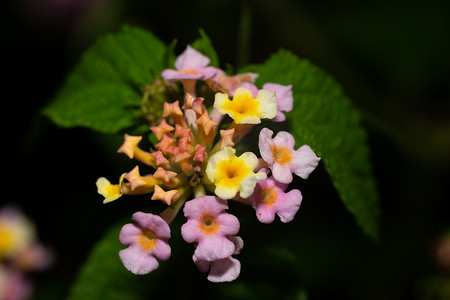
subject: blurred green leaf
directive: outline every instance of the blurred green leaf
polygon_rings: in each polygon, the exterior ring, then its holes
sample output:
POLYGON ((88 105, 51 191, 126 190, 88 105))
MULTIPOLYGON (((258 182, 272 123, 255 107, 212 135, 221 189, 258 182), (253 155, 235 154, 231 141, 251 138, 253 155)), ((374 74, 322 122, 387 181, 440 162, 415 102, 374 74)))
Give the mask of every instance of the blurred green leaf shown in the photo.
POLYGON ((106 133, 114 133, 126 128, 139 125, 140 119, 140 101, 143 95, 146 85, 154 81, 168 64, 171 59, 170 48, 166 47, 161 41, 152 34, 139 28, 124 26, 118 33, 107 35, 98 39, 95 45, 86 51, 50 104, 44 109, 44 113, 60 126, 66 127, 83 126, 106 133))
POLYGON ((199 29, 200 37, 200 38, 195 40, 192 44, 192 47, 205 55, 211 60, 210 65, 215 67, 219 67, 219 59, 217 53, 214 48, 210 39, 207 35, 203 29, 199 29))
POLYGON ((326 73, 306 60, 302 60, 287 50, 280 50, 263 64, 246 67, 245 71, 251 71, 259 74, 256 84, 268 82, 273 82, 286 85, 293 84, 294 110, 287 114, 290 124, 290 131, 296 139, 297 147, 307 143, 322 159, 334 185, 346 207, 355 217, 357 222, 364 232, 376 240, 378 236, 379 198, 372 173, 368 148, 366 144, 366 133, 360 122, 360 115, 353 107, 350 101, 344 94, 340 86, 326 73))

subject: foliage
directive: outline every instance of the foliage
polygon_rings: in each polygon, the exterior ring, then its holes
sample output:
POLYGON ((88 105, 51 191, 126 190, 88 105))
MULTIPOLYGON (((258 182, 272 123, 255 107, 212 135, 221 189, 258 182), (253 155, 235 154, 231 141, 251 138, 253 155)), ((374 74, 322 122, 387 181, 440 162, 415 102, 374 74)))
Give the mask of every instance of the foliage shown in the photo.
POLYGON ((116 34, 110 34, 99 39, 96 44, 86 51, 51 103, 44 109, 44 113, 60 126, 66 127, 83 126, 105 133, 115 133, 140 123, 140 100, 147 85, 156 79, 164 68, 168 66, 169 57, 166 46, 152 34, 139 28, 124 26, 121 31, 116 34))

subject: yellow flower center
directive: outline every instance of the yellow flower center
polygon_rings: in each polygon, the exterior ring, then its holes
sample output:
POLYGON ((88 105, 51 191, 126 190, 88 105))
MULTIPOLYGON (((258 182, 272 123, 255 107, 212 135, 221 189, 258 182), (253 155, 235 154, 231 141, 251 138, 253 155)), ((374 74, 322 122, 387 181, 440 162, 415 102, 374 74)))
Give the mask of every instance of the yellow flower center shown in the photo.
POLYGON ((219 224, 216 222, 215 221, 214 217, 211 216, 207 214, 205 214, 202 218, 202 220, 199 225, 199 227, 200 231, 207 235, 210 235, 216 233, 219 229, 219 224))
POLYGON ((157 238, 153 231, 149 230, 146 230, 142 232, 142 233, 138 238, 138 243, 145 251, 149 251, 154 249, 157 239, 157 238))
POLYGON ((10 250, 13 245, 14 240, 11 233, 11 230, 7 224, 0 224, 0 257, 2 257, 6 255, 10 250))
POLYGON ((259 102, 249 95, 238 96, 234 97, 232 101, 229 101, 223 105, 223 109, 232 113, 235 121, 238 122, 243 118, 249 116, 258 116, 259 110, 258 112, 259 102))
POLYGON ((187 70, 182 70, 179 72, 186 74, 198 74, 198 71, 194 69, 185 69, 187 70))
POLYGON ((121 193, 120 190, 119 185, 115 185, 111 184, 105 188, 105 191, 109 197, 113 197, 121 193))
POLYGON ((290 163, 292 159, 292 155, 290 150, 285 146, 278 147, 274 146, 271 146, 271 148, 273 155, 273 159, 280 164, 286 164, 290 163))
POLYGON ((221 185, 227 187, 233 187, 239 185, 240 182, 252 172, 244 163, 244 161, 238 157, 234 156, 231 160, 224 160, 219 163, 217 167, 217 171, 216 184, 221 185))

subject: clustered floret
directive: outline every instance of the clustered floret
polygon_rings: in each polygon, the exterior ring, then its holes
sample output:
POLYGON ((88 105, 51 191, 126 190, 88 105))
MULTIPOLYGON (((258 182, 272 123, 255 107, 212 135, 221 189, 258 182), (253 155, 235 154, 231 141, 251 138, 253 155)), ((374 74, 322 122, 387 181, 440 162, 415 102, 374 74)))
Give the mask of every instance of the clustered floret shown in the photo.
POLYGON ((161 201, 169 206, 159 215, 137 212, 131 217, 135 223, 123 226, 119 238, 121 243, 130 247, 120 251, 119 256, 126 268, 136 274, 147 274, 159 266, 158 260, 164 261, 170 258, 171 249, 168 243, 170 236, 170 224, 182 207, 187 221, 181 228, 182 237, 188 243, 194 243, 193 261, 201 272, 209 271, 208 280, 215 282, 232 281, 239 276, 241 263, 232 256, 239 254, 243 246, 243 240, 237 235, 240 225, 239 220, 233 215, 226 212, 229 200, 235 200, 252 206, 259 221, 263 223, 273 223, 276 214, 283 223, 292 221, 301 204, 303 194, 297 189, 286 191, 293 178, 293 173, 305 180, 321 160, 306 144, 294 151, 295 140, 288 132, 282 131, 272 138, 274 132, 264 127, 259 134, 259 148, 261 159, 251 151, 237 155, 234 147, 250 132, 254 125, 266 120, 280 122, 286 119, 284 113, 293 109, 292 86, 266 82, 259 91, 254 82, 258 75, 253 73, 247 73, 230 76, 220 69, 209 66, 210 59, 188 45, 186 50, 175 61, 176 70, 169 69, 162 71, 162 78, 171 86, 180 81, 184 92, 184 103, 180 106, 179 101, 164 103, 162 119, 149 128, 158 141, 149 152, 138 147, 143 137, 125 135, 125 141, 118 151, 150 167, 154 172, 142 176, 139 167, 121 175, 117 185, 102 177, 97 180, 98 193, 104 197, 104 204, 113 201, 124 195, 152 194, 151 199, 161 201), (197 97, 197 81, 204 82, 215 94, 213 105, 207 109, 204 97, 197 97))

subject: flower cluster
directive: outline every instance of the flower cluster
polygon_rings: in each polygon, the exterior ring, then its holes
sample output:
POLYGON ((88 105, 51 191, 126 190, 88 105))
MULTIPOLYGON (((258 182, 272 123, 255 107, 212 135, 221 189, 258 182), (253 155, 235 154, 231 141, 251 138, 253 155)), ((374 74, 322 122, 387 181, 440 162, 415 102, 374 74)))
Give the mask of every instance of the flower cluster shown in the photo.
POLYGON ((125 135, 125 141, 118 151, 146 165, 152 172, 142 176, 138 165, 129 172, 121 175, 116 185, 102 177, 97 180, 98 193, 104 197, 104 203, 113 201, 125 194, 151 194, 151 199, 161 201, 169 206, 160 215, 138 212, 133 215, 134 224, 127 224, 122 228, 119 238, 122 244, 130 246, 119 253, 121 259, 126 268, 136 274, 147 274, 159 266, 158 260, 168 260, 172 251, 168 243, 171 233, 170 224, 182 207, 187 221, 181 228, 182 237, 188 243, 193 243, 195 247, 193 260, 200 271, 209 272, 208 279, 214 282, 232 281, 239 276, 241 264, 234 256, 240 253, 244 241, 237 235, 240 225, 239 220, 227 212, 229 199, 253 206, 258 220, 264 223, 271 223, 277 214, 282 222, 292 221, 300 206, 303 195, 296 189, 285 192, 293 179, 293 173, 305 180, 318 164, 320 158, 306 145, 294 150, 295 140, 288 132, 282 131, 275 135, 269 128, 263 128, 259 134, 259 146, 260 158, 253 152, 236 153, 235 145, 247 135, 255 125, 265 120, 280 122, 286 118, 282 111, 292 111, 293 103, 292 87, 273 83, 265 83, 259 91, 254 82, 258 75, 251 73, 228 76, 220 69, 209 66, 210 59, 189 46, 175 61, 176 70, 168 69, 162 72, 162 78, 170 85, 181 83, 184 92, 182 104, 178 101, 164 103, 162 119, 149 128, 158 141, 148 152, 139 147, 142 136, 125 135), (199 85, 213 92, 214 100, 196 96, 199 85), (207 107, 204 103, 212 103, 212 107, 207 107))
POLYGON ((48 266, 52 260, 52 255, 49 249, 40 244, 37 240, 34 228, 31 222, 15 208, 11 207, 5 207, 0 210, 0 299, 7 300, 19 300, 26 299, 31 295, 32 289, 32 282, 25 276, 27 272, 39 270, 48 266))

